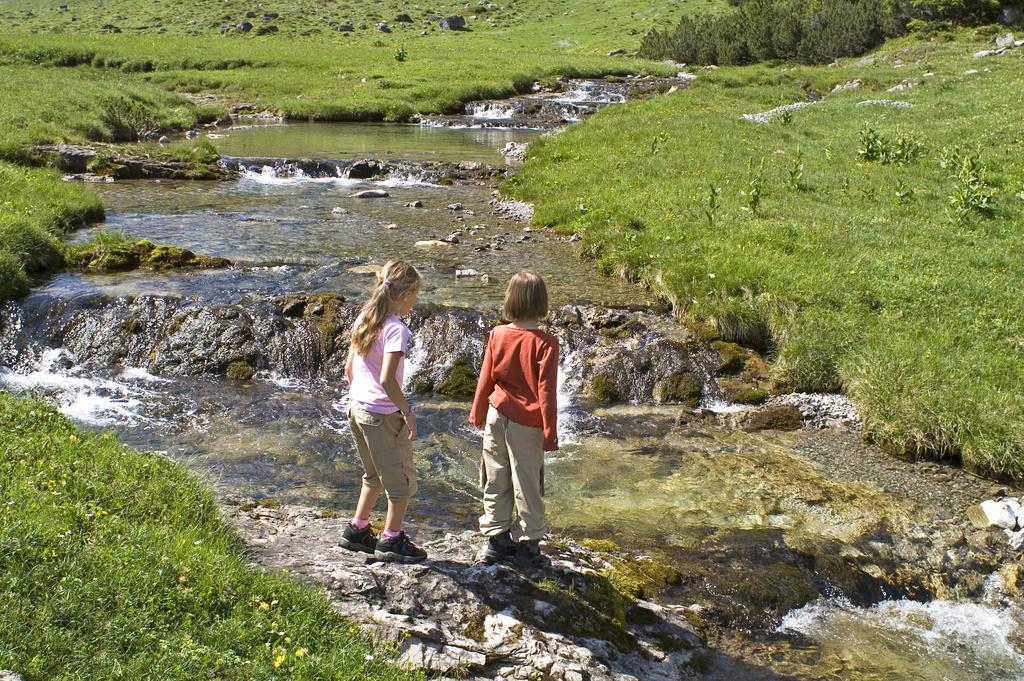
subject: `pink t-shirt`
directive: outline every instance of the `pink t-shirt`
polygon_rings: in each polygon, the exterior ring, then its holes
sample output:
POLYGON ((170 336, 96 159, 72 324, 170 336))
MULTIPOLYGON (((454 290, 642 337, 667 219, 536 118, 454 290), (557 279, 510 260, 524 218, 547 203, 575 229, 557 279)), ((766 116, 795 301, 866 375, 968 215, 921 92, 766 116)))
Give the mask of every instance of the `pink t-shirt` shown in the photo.
MULTIPOLYGON (((357 352, 353 353, 353 376, 349 397, 369 412, 384 414, 398 412, 398 407, 389 399, 380 382, 380 376, 385 352, 402 352, 403 356, 398 365, 396 376, 399 385, 403 384, 404 378, 405 360, 411 335, 407 326, 396 316, 390 315, 385 320, 369 352, 364 357, 357 352)), ((361 313, 355 321, 353 329, 362 321, 361 313)))

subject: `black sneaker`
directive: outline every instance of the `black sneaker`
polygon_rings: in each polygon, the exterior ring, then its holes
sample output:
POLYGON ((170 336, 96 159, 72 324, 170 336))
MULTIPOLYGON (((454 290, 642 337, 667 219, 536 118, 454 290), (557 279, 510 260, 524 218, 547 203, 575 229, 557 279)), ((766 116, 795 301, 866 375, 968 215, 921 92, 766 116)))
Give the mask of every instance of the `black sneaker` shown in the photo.
POLYGON ((540 550, 539 540, 521 540, 518 545, 514 550, 515 554, 515 562, 523 564, 537 566, 546 566, 550 565, 550 561, 540 550))
POLYGON ((483 562, 492 563, 500 561, 514 554, 517 549, 518 545, 512 538, 509 532, 506 531, 500 534, 488 537, 487 544, 481 556, 483 562))
POLYGON ((397 537, 391 538, 382 535, 376 545, 374 556, 377 560, 386 561, 410 563, 424 561, 427 556, 427 552, 413 544, 403 530, 397 537))
POLYGON ((342 547, 349 550, 373 554, 378 543, 378 538, 373 532, 370 524, 360 530, 350 523, 348 523, 345 528, 339 543, 342 547))

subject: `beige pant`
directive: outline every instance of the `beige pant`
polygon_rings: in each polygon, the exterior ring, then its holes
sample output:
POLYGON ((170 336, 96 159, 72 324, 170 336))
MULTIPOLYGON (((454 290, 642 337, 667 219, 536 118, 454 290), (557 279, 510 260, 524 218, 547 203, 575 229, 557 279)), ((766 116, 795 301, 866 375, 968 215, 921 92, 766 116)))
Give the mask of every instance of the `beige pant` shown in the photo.
POLYGON ((533 540, 542 539, 546 533, 543 480, 544 471, 543 433, 541 428, 525 426, 511 421, 492 406, 488 409, 483 442, 483 454, 480 471, 484 513, 480 518, 480 530, 486 536, 493 536, 510 530, 514 539, 533 540), (519 518, 513 518, 514 509, 519 518))
POLYGON ((413 496, 417 489, 417 479, 411 442, 408 438, 409 433, 403 415, 398 412, 391 414, 379 414, 367 411, 353 404, 349 410, 349 422, 364 469, 363 483, 370 488, 383 487, 388 499, 403 500, 413 496))

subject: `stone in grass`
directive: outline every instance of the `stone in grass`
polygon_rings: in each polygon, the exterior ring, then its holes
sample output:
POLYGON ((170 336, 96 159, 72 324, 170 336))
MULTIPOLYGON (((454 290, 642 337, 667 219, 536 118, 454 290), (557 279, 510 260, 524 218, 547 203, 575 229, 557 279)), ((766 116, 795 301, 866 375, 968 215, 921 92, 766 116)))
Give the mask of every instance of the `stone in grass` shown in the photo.
POLYGON ((461 16, 452 16, 439 19, 438 23, 441 30, 462 30, 465 28, 466 22, 465 18, 461 16))
POLYGON ((460 211, 464 210, 463 204, 459 203, 448 204, 447 209, 449 210, 456 211, 460 211))
POLYGON ((447 248, 453 245, 449 242, 433 239, 435 240, 423 240, 415 242, 414 246, 418 248, 424 248, 428 249, 435 248, 447 248))
POLYGON ((688 371, 678 371, 669 375, 655 386, 654 397, 660 404, 679 404, 695 408, 699 403, 702 390, 702 383, 695 375, 688 371))
POLYGON ((803 415, 799 409, 791 405, 773 405, 756 410, 745 419, 743 425, 744 430, 750 432, 764 430, 775 430, 792 431, 799 430, 803 424, 803 415))
POLYGON ((414 200, 416 201, 407 202, 404 207, 413 208, 424 208, 423 202, 419 200, 414 200))
POLYGON ((371 189, 357 192, 351 195, 352 198, 360 198, 364 199, 371 198, 388 198, 390 195, 387 191, 378 189, 371 189))

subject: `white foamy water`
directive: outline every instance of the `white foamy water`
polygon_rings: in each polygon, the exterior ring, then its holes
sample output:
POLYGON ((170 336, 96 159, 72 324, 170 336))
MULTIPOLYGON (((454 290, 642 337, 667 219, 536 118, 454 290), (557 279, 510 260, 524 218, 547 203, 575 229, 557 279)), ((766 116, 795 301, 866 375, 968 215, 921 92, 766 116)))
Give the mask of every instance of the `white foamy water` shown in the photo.
POLYGON ((386 187, 440 187, 442 186, 427 181, 422 177, 412 173, 404 174, 391 175, 380 181, 374 182, 375 185, 386 187))
POLYGON ((312 177, 308 175, 301 169, 290 169, 284 170, 269 166, 263 166, 259 172, 247 169, 242 172, 241 179, 248 182, 265 185, 278 186, 289 186, 312 183, 321 184, 332 184, 344 186, 353 186, 359 184, 361 180, 356 180, 340 177, 312 177))
POLYGON ((490 103, 488 104, 479 104, 473 107, 471 117, 484 119, 497 120, 510 119, 516 114, 516 110, 512 107, 497 103, 490 103))
POLYGON ((940 600, 923 603, 907 600, 885 601, 864 609, 834 600, 820 600, 787 614, 776 630, 781 633, 800 634, 813 640, 821 647, 823 656, 833 656, 843 660, 852 668, 884 675, 876 677, 937 681, 977 679, 996 681, 1024 679, 1024 657, 1012 643, 1022 625, 1020 609, 997 603, 962 603, 940 600))
MULTIPOLYGON (((43 395, 54 400, 63 414, 77 421, 97 426, 132 425, 142 419, 141 412, 147 398, 152 398, 151 393, 140 386, 114 380, 90 377, 74 366, 73 356, 64 349, 47 349, 43 353, 37 366, 30 371, 19 373, 5 367, 0 367, 0 386, 18 394, 32 394, 43 395)), ((126 369, 121 376, 126 380, 153 382, 162 380, 140 369, 126 369)))
POLYGON ((580 352, 569 352, 562 355, 558 371, 558 433, 560 445, 565 444, 579 444, 581 439, 577 426, 576 417, 571 413, 570 408, 574 403, 582 385, 582 372, 580 352))

